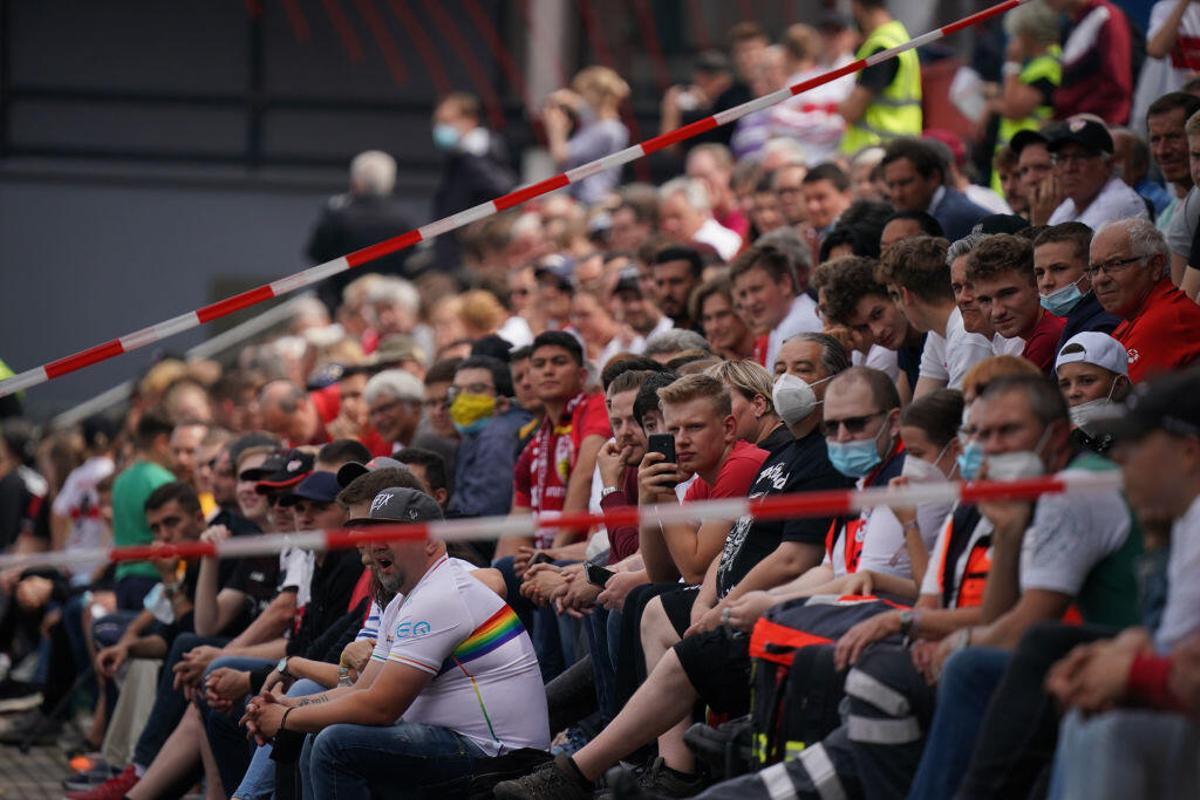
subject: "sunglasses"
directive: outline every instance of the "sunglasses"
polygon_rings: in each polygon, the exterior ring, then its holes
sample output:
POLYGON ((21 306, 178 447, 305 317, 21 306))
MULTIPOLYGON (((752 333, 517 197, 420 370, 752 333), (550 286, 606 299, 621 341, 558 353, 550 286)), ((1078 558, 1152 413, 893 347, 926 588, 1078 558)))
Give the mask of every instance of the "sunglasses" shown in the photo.
POLYGON ((861 434, 872 419, 887 413, 880 411, 867 415, 836 420, 824 420, 821 424, 821 432, 827 438, 832 438, 838 435, 839 430, 844 428, 850 436, 855 436, 861 434))

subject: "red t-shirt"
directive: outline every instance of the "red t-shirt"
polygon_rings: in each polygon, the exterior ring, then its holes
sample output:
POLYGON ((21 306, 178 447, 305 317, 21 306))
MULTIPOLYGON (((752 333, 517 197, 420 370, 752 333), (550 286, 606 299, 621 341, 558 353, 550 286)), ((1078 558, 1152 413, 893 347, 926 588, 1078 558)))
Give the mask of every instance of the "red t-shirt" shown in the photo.
POLYGON ((773 365, 768 365, 765 363, 769 345, 769 333, 755 338, 752 356, 754 361, 763 366, 769 371, 773 371, 773 365))
POLYGON ((689 486, 684 498, 683 503, 701 500, 746 497, 763 463, 769 455, 767 451, 743 440, 737 440, 724 462, 719 468, 715 483, 711 487, 700 476, 689 486))
POLYGON ((1188 365, 1200 358, 1200 307, 1172 284, 1169 278, 1164 277, 1152 291, 1138 314, 1131 319, 1122 321, 1112 333, 1113 337, 1127 348, 1130 380, 1136 382, 1188 365))
POLYGON ((1044 372, 1052 373, 1057 354, 1057 346, 1067 319, 1053 315, 1046 311, 1040 310, 1040 317, 1031 334, 1026 341, 1022 356, 1035 364, 1044 372))
MULTIPOLYGON (((547 416, 519 457, 514 469, 514 507, 526 507, 539 514, 556 514, 562 511, 569 477, 574 468, 581 444, 589 436, 600 436, 608 440, 612 435, 604 395, 597 392, 589 395, 578 395, 568 403, 563 424, 554 425, 547 416)), ((541 529, 536 538, 537 547, 548 547, 554 538, 554 529, 541 529)))

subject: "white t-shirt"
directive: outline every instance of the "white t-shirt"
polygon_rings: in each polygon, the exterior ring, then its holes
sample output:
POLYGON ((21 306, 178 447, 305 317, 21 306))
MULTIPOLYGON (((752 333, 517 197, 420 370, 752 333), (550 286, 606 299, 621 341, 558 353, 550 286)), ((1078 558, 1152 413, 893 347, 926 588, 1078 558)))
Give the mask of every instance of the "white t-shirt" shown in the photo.
POLYGON ((290 589, 295 589, 297 593, 296 603, 298 608, 304 608, 311 598, 311 585, 313 574, 315 570, 315 554, 311 551, 296 547, 289 547, 279 554, 280 569, 277 587, 279 591, 290 589))
MULTIPOLYGON (((889 508, 881 506, 864 510, 858 518, 863 521, 856 531, 856 540, 862 543, 857 569, 889 574, 906 579, 912 579, 912 566, 908 554, 902 525, 889 508)), ((842 525, 834 544, 831 558, 828 552, 824 559, 824 564, 832 567, 835 578, 847 575, 845 558, 846 552, 846 525, 842 525)), ((936 528, 928 538, 923 535, 927 549, 933 544, 937 534, 936 528)), ((860 491, 866 480, 860 478, 855 484, 860 491)))
POLYGON ((788 314, 769 334, 766 356, 766 368, 772 372, 779 349, 786 340, 800 333, 807 332, 822 332, 823 326, 818 314, 817 303, 805 292, 795 298, 788 314))
POLYGON ((1176 520, 1172 528, 1168 566, 1168 591, 1166 605, 1155 639, 1157 648, 1165 653, 1187 636, 1200 628, 1200 495, 1192 503, 1185 515, 1176 520))
POLYGON ((1021 356, 1025 349, 1026 341, 1020 337, 1005 337, 996 332, 992 339, 993 355, 1006 355, 1021 356))
MULTIPOLYGON (((376 600, 372 599, 367 616, 355 639, 357 641, 365 639, 378 640, 378 633, 384 609, 381 608, 376 600)), ((450 558, 450 561, 460 566, 470 574, 478 567, 462 559, 450 558)))
POLYGON ((549 749, 549 729, 545 691, 532 643, 512 608, 457 563, 444 556, 431 567, 407 596, 394 598, 381 615, 379 635, 371 660, 422 670, 433 677, 401 718, 405 721, 447 728, 473 741, 491 757, 525 747, 549 749))
POLYGON ((865 357, 859 350, 854 350, 851 355, 851 361, 854 366, 865 366, 885 372, 894 381, 899 373, 897 352, 877 345, 872 345, 865 357))
POLYGON ((692 238, 697 242, 709 245, 714 248, 723 260, 731 261, 741 248, 743 243, 742 237, 734 231, 723 226, 711 217, 705 221, 692 238))
MULTIPOLYGON (((1194 74, 1188 63, 1196 64, 1196 45, 1186 41, 1200 39, 1200 6, 1190 2, 1179 23, 1179 36, 1174 52, 1161 59, 1146 57, 1136 84, 1133 107, 1129 124, 1144 136, 1146 131, 1145 115, 1152 102, 1168 92, 1179 91, 1189 78, 1194 74), (1177 56, 1185 57, 1177 61, 1177 56)), ((1160 0, 1151 8, 1146 39, 1147 43, 1160 31, 1174 7, 1178 6, 1178 0, 1160 0)))
POLYGON ((1146 206, 1140 195, 1115 175, 1104 186, 1099 193, 1082 213, 1077 210, 1074 201, 1069 198, 1065 199, 1054 211, 1048 222, 1050 226, 1075 221, 1088 225, 1096 232, 1104 223, 1127 218, 1149 219, 1146 206))
POLYGON ((987 187, 971 183, 962 191, 969 200, 994 214, 1012 214, 1011 207, 997 192, 987 187))
MULTIPOLYGON (((802 143, 805 162, 811 167, 824 162, 836 160, 841 139, 845 131, 845 120, 834 107, 846 99, 855 87, 854 75, 846 75, 835 80, 813 88, 776 106, 770 110, 772 136, 790 138, 802 143)), ((834 65, 819 65, 812 69, 791 75, 787 80, 787 86, 795 85, 842 66, 854 59, 844 54, 834 65)))
MULTIPOLYGON (((106 456, 93 456, 71 471, 52 504, 52 510, 56 515, 71 519, 71 527, 65 546, 66 551, 81 549, 99 548, 104 545, 106 529, 100 517, 99 497, 96 486, 114 472, 114 461, 106 456)), ((101 562, 80 564, 73 567, 72 583, 90 583, 90 576, 101 562)))
POLYGON ((949 316, 944 337, 933 331, 928 333, 919 368, 919 377, 928 377, 932 379, 946 381, 947 388, 960 389, 965 375, 975 363, 994 355, 992 343, 982 335, 966 332, 960 310, 956 307, 949 316))
MULTIPOLYGON (((1100 561, 1123 546, 1131 530, 1130 513, 1119 491, 1052 494, 1043 495, 1037 503, 1032 521, 1024 536, 1020 560, 1020 585, 1022 592, 1038 589, 1076 596, 1082 588, 1089 573, 1100 561)), ((1095 471, 1069 467, 1058 474, 1062 476, 1091 476, 1095 471)))

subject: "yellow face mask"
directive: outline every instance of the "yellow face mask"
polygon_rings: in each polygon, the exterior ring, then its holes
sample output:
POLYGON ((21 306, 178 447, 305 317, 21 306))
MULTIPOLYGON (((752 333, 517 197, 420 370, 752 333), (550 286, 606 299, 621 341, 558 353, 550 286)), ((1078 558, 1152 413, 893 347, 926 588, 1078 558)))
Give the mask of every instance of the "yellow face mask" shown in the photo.
POLYGON ((489 395, 468 393, 464 392, 457 395, 451 404, 449 411, 450 418, 456 430, 463 435, 479 432, 495 414, 497 402, 495 397, 489 395))

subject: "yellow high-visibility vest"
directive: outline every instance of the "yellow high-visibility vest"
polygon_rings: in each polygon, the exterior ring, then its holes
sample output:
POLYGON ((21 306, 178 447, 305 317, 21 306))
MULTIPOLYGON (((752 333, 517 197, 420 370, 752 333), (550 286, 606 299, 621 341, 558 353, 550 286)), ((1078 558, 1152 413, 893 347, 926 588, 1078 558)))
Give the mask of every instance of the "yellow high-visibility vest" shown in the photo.
MULTIPOLYGON (((860 120, 849 125, 841 143, 841 152, 850 155, 864 148, 904 136, 918 136, 922 133, 921 86, 919 60, 915 50, 909 50, 897 56, 899 67, 892 83, 875 96, 860 120)), ((876 28, 869 34, 855 57, 863 58, 875 51, 895 47, 911 39, 901 21, 893 20, 876 28)))

